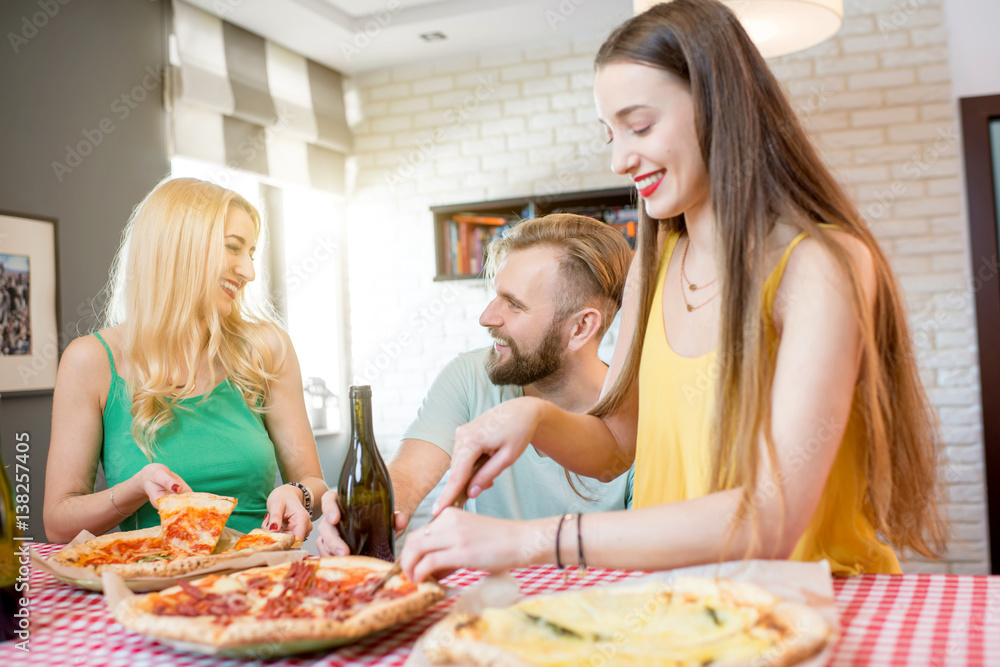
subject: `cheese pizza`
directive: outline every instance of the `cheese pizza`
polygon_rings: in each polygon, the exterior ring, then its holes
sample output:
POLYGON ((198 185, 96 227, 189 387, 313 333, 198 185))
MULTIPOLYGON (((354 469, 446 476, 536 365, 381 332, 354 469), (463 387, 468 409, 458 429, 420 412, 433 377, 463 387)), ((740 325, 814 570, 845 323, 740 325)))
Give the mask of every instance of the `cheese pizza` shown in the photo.
POLYGON ((485 609, 481 614, 452 614, 434 627, 425 639, 425 652, 434 663, 452 663, 481 667, 568 667, 574 665, 677 667, 692 665, 782 667, 810 657, 821 650, 832 633, 824 619, 813 608, 784 601, 750 583, 683 576, 672 583, 659 582, 590 588, 566 593, 529 597, 510 607, 485 609))
POLYGON ((356 556, 311 559, 224 575, 211 575, 154 593, 128 598, 114 609, 115 618, 125 627, 158 638, 191 642, 215 648, 230 648, 263 643, 281 643, 315 639, 354 639, 416 616, 443 597, 445 591, 435 583, 414 584, 402 575, 393 578, 373 596, 370 587, 392 564, 378 559, 356 556))

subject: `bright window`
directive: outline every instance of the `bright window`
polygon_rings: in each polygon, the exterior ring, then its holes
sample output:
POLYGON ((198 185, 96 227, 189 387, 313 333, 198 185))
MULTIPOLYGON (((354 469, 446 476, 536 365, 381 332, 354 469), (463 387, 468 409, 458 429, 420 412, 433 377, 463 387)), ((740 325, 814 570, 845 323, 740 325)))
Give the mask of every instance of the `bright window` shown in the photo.
POLYGON ((343 201, 332 194, 290 185, 270 185, 253 175, 190 159, 177 157, 171 160, 172 176, 200 178, 234 190, 246 198, 262 213, 265 223, 254 261, 257 279, 247 287, 250 299, 271 299, 280 322, 289 333, 299 360, 304 383, 316 393, 322 382, 337 399, 328 399, 325 414, 316 407, 323 399, 307 395, 306 404, 317 435, 339 433, 342 426, 341 411, 338 406, 346 386, 344 333, 345 329, 344 276, 345 258, 342 251, 343 201))
MULTIPOLYGON (((283 189, 284 229, 284 291, 288 330, 302 365, 303 379, 307 386, 316 384, 312 378, 318 378, 346 405, 344 392, 345 364, 344 325, 347 309, 343 287, 346 257, 343 253, 342 231, 344 227, 342 200, 328 193, 290 186, 283 189)), ((328 431, 337 432, 341 429, 340 411, 332 399, 326 413, 328 431)))

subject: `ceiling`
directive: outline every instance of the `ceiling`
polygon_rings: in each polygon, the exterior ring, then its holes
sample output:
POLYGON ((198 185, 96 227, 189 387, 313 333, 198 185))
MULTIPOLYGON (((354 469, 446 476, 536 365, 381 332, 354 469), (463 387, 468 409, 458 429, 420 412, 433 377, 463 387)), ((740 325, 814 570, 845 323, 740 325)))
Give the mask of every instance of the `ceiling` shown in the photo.
MULTIPOLYGON (((370 15, 387 8, 387 0, 321 0, 327 4, 334 7, 354 17, 358 18, 370 15)), ((410 0, 404 4, 408 7, 438 3, 445 0, 410 0)))
POLYGON ((583 37, 604 36, 632 14, 632 0, 185 0, 189 3, 327 66, 348 74, 427 61, 527 46, 543 46, 583 37), (420 34, 442 32, 447 39, 426 42, 420 34))

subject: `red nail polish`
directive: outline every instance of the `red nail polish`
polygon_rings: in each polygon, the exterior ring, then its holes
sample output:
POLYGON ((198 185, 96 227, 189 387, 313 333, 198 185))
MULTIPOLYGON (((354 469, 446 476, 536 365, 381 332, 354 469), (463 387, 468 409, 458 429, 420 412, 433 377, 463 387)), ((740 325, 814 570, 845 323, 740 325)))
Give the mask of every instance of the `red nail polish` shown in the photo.
POLYGON ((178 493, 180 490, 180 488, 178 484, 174 484, 172 487, 172 489, 174 493, 178 493))
POLYGON ((270 526, 270 530, 273 531, 277 530, 279 527, 277 523, 272 523, 270 526))

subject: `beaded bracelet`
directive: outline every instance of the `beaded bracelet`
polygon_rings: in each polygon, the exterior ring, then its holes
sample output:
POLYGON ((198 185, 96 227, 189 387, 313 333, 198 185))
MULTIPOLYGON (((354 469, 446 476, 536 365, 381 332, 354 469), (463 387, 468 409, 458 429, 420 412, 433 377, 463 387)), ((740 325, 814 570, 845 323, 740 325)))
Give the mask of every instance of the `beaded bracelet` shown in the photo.
POLYGON ((303 495, 303 505, 312 520, 313 517, 313 499, 311 490, 303 484, 296 482, 287 482, 286 485, 289 485, 299 489, 303 495))

